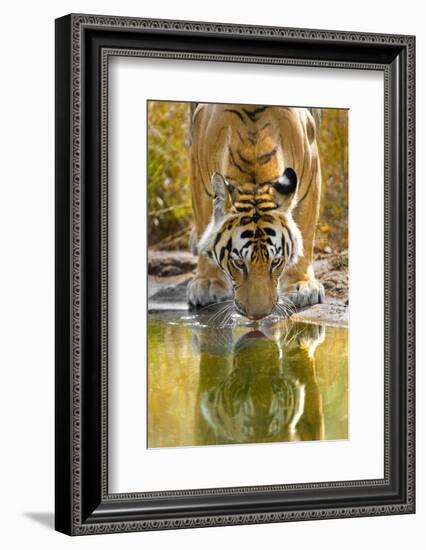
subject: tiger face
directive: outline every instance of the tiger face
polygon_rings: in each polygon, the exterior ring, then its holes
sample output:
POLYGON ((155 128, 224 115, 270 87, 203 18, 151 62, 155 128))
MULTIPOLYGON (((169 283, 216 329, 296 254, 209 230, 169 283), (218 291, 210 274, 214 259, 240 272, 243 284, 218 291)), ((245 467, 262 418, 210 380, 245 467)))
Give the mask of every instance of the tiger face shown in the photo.
POLYGON ((236 187, 224 179, 222 175, 215 173, 212 178, 212 185, 214 196, 212 217, 200 241, 198 249, 200 254, 204 254, 221 269, 231 284, 234 292, 234 300, 238 312, 250 319, 258 320, 272 313, 279 299, 278 282, 285 269, 295 264, 303 253, 302 236, 291 215, 293 200, 297 184, 297 177, 292 169, 286 169, 282 177, 277 180, 257 187, 255 191, 247 192, 243 186, 236 187))
MULTIPOLYGON (((225 443, 245 443, 283 441, 291 441, 299 438, 295 428, 303 412, 303 386, 284 365, 285 349, 281 350, 275 341, 268 338, 260 331, 252 331, 240 337, 233 350, 232 365, 221 380, 217 375, 218 365, 215 360, 214 377, 209 378, 212 382, 203 393, 200 400, 200 411, 203 418, 214 433, 216 442, 225 443)), ((204 354, 201 373, 205 385, 209 369, 210 354, 204 354)), ((200 435, 206 437, 205 427, 200 435)))

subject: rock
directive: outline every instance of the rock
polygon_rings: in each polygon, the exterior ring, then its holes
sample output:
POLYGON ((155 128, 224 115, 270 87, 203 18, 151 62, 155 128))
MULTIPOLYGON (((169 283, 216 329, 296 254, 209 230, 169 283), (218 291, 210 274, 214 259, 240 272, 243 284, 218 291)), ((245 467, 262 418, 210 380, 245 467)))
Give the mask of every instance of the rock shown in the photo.
POLYGON ((332 326, 344 327, 348 327, 349 318, 348 311, 348 307, 342 304, 334 302, 334 303, 317 304, 304 309, 297 312, 291 316, 292 320, 332 326))
POLYGON ((188 251, 160 251, 148 250, 148 274, 163 277, 175 276, 184 273, 192 272, 196 268, 197 262, 197 257, 188 251))
POLYGON ((348 261, 348 253, 347 251, 340 253, 333 253, 326 255, 319 254, 314 262, 314 270, 317 278, 321 281, 325 288, 327 297, 344 304, 348 298, 348 278, 349 274, 348 261))
MULTIPOLYGON (((187 308, 186 295, 186 287, 191 277, 185 277, 183 280, 174 284, 157 285, 157 291, 149 297, 149 302, 148 309, 157 309, 159 304, 168 304, 168 309, 176 309, 175 305, 179 305, 178 309, 184 308, 178 304, 182 304, 187 308)), ((160 309, 166 309, 162 305, 160 309)))

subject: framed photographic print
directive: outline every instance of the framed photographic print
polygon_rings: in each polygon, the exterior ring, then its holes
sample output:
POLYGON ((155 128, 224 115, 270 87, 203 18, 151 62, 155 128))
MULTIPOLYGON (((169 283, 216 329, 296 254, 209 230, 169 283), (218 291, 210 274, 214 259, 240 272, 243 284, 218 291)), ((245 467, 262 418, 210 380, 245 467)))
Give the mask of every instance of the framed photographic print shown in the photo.
POLYGON ((414 329, 415 39, 411 36, 387 35, 71 14, 56 22, 56 530, 73 535, 414 513, 414 329))

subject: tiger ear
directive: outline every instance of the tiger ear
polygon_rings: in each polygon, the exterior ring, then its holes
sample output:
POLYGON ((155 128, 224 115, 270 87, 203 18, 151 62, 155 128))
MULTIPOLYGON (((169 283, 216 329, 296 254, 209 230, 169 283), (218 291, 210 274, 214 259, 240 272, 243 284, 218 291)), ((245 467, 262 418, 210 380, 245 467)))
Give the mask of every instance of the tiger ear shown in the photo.
POLYGON ((296 173, 292 168, 288 167, 277 181, 273 186, 275 191, 275 198, 278 205, 281 210, 291 210, 294 202, 295 192, 297 188, 298 183, 298 179, 296 173))
POLYGON ((215 221, 219 221, 224 217, 227 212, 227 206, 229 202, 229 196, 232 192, 233 188, 225 179, 220 173, 217 172, 213 174, 212 179, 211 178, 214 199, 213 200, 213 216, 215 221))

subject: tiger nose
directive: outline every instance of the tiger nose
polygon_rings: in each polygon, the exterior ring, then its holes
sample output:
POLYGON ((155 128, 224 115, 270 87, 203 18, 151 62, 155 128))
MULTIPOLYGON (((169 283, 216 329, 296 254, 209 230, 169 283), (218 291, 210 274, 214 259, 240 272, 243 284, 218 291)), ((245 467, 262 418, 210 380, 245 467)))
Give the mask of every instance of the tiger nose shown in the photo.
POLYGON ((259 320, 267 316, 271 312, 267 313, 261 314, 252 313, 248 313, 245 308, 238 303, 236 303, 236 305, 238 313, 244 316, 250 320, 259 320))
POLYGON ((246 307, 245 307, 238 302, 235 302, 236 308, 238 313, 244 316, 250 320, 254 320, 256 321, 262 319, 266 317, 272 312, 272 307, 269 311, 260 313, 252 311, 248 312, 246 307))
POLYGON ((267 315, 259 315, 249 314, 251 315, 246 314, 247 318, 251 320, 259 320, 265 317, 267 315))

